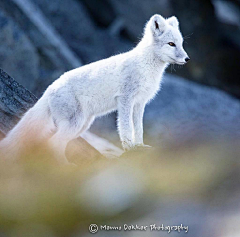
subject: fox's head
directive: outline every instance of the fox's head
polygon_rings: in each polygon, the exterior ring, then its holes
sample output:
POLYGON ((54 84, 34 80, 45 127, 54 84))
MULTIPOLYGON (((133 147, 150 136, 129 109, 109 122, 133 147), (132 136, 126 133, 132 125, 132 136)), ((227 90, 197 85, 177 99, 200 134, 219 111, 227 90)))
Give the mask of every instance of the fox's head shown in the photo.
POLYGON ((155 14, 157 15, 152 16, 146 26, 144 36, 146 39, 145 43, 150 44, 156 57, 157 57, 162 61, 168 63, 174 64, 178 64, 182 65, 191 59, 189 57, 183 48, 183 38, 179 29, 179 23, 175 15, 165 20, 161 15, 155 14))

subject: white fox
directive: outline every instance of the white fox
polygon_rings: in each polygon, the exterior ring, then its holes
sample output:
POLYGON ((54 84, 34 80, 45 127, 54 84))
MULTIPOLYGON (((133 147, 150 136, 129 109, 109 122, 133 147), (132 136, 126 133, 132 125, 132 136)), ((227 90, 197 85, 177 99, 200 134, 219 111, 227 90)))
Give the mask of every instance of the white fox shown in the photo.
POLYGON ((40 140, 47 139, 55 152, 56 159, 63 163, 68 162, 65 156, 65 149, 69 141, 76 138, 90 127, 95 118, 106 114, 116 110, 118 111, 118 128, 120 137, 124 150, 128 150, 140 146, 146 146, 143 142, 143 117, 145 106, 156 94, 160 87, 161 79, 165 69, 170 63, 183 65, 190 59, 182 47, 183 39, 179 29, 179 23, 175 16, 165 19, 161 16, 156 14, 147 22, 144 32, 143 38, 135 48, 128 52, 95 62, 70 71, 64 74, 58 79, 50 85, 34 107, 29 110, 1 143, 0 148, 9 150, 13 156, 17 154, 20 148, 26 144, 27 139, 36 139, 40 140))

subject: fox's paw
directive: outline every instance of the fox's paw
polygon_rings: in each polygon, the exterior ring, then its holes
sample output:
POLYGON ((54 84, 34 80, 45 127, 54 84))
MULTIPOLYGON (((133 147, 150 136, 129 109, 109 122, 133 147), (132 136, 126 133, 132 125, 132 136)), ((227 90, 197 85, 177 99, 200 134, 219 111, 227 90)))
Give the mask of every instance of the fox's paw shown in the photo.
POLYGON ((138 144, 134 146, 134 149, 151 149, 152 147, 153 146, 142 144, 138 144))
POLYGON ((142 144, 138 144, 134 145, 130 147, 127 147, 129 148, 124 150, 125 152, 132 151, 147 150, 152 149, 152 147, 148 145, 142 144))
POLYGON ((122 144, 122 146, 124 150, 124 152, 130 151, 130 150, 134 149, 134 146, 132 142, 128 140, 127 141, 123 141, 122 144))

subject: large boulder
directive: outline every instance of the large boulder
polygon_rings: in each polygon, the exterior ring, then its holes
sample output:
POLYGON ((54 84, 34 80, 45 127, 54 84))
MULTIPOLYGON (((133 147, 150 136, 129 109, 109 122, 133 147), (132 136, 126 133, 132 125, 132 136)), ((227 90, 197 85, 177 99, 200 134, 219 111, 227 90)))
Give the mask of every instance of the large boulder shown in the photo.
POLYGON ((145 120, 147 138, 153 143, 165 143, 174 142, 174 144, 189 143, 196 141, 203 141, 214 140, 221 141, 223 138, 225 141, 240 140, 240 102, 236 99, 224 92, 220 90, 197 84, 175 76, 166 75, 163 83, 163 87, 159 94, 154 101, 147 106, 145 120))

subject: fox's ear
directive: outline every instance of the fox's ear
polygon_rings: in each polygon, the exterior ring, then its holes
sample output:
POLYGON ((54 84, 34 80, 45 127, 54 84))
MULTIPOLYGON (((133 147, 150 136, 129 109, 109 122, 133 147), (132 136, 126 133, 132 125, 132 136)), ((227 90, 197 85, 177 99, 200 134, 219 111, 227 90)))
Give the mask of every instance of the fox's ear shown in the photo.
POLYGON ((179 24, 178 19, 174 16, 171 17, 166 20, 168 23, 170 25, 176 28, 178 28, 179 24))
POLYGON ((161 15, 155 14, 157 15, 152 16, 150 20, 151 28, 153 33, 154 32, 156 35, 160 35, 165 31, 166 27, 166 21, 161 15))

